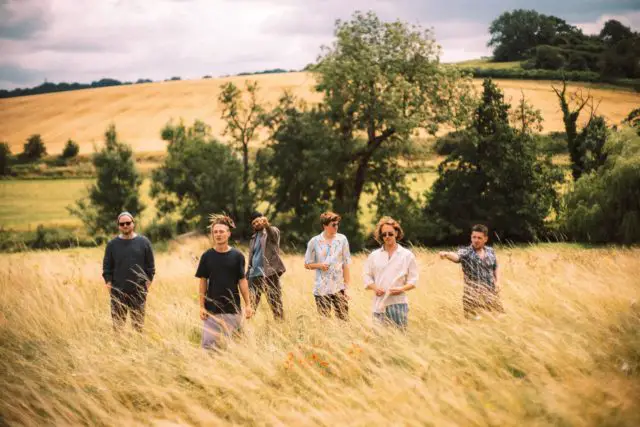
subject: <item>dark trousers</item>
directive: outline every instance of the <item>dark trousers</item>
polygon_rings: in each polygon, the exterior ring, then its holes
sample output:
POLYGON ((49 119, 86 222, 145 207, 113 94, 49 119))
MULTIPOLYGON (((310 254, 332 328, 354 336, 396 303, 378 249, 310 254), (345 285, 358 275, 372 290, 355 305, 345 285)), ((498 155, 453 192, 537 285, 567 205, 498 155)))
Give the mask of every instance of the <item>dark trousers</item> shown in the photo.
POLYGON ((280 320, 284 319, 281 287, 279 274, 275 274, 267 277, 261 276, 251 278, 249 287, 250 291, 252 307, 257 310, 262 294, 266 294, 268 303, 275 319, 280 320))
POLYGON ((111 312, 114 330, 119 331, 124 327, 127 318, 127 314, 130 313, 132 326, 136 331, 141 332, 144 325, 145 306, 147 291, 141 288, 131 292, 124 292, 113 287, 111 290, 111 312))
POLYGON ((337 318, 343 320, 348 320, 348 302, 346 298, 345 291, 342 290, 334 294, 319 296, 314 294, 317 309, 319 314, 326 317, 330 317, 332 307, 337 318))

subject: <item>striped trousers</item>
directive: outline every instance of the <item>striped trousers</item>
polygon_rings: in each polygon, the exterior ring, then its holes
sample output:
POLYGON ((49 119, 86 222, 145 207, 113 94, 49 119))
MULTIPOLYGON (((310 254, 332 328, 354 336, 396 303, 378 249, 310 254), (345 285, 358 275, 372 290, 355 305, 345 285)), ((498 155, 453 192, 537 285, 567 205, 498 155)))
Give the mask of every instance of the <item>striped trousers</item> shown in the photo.
POLYGON ((408 304, 405 303, 401 304, 387 305, 384 312, 374 312, 373 315, 374 323, 389 326, 396 327, 404 331, 407 327, 408 323, 408 313, 409 309, 408 304))

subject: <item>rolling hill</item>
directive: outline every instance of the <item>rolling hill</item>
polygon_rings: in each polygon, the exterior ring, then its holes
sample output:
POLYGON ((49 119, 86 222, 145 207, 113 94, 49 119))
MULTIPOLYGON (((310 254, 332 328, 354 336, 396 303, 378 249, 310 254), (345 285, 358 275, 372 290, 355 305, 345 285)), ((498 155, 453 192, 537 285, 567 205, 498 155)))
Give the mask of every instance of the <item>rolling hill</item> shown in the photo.
MULTIPOLYGON (((295 94, 311 102, 318 102, 322 96, 312 91, 314 80, 309 72, 232 77, 228 78, 164 82, 91 89, 4 99, 0 99, 0 140, 8 142, 14 153, 21 152, 23 144, 30 134, 41 134, 50 154, 60 153, 67 140, 71 138, 80 144, 82 153, 92 152, 94 144, 100 146, 107 124, 114 122, 122 140, 132 145, 135 151, 164 151, 165 144, 160 137, 160 130, 167 121, 183 119, 189 124, 195 119, 202 119, 212 126, 214 134, 219 135, 223 128, 217 101, 220 85, 230 80, 241 86, 246 79, 257 80, 261 87, 261 97, 266 104, 274 105, 284 89, 289 89, 295 94)), ((531 103, 542 111, 545 131, 556 131, 564 129, 557 100, 549 81, 498 80, 499 85, 505 92, 506 98, 516 102, 523 92, 531 103)), ((640 95, 629 91, 592 88, 591 93, 600 104, 597 112, 604 115, 610 123, 618 123, 634 108, 640 105, 640 95)), ((571 84, 575 88, 588 88, 583 84, 571 84)), ((481 80, 476 80, 478 88, 481 80)))

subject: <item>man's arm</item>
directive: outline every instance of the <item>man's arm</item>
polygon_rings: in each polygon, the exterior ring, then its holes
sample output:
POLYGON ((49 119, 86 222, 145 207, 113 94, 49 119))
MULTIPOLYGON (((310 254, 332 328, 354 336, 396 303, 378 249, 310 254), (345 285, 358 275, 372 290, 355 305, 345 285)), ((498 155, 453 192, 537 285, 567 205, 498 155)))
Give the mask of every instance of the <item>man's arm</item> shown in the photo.
POLYGON ((499 277, 500 279, 499 268, 497 264, 496 265, 494 269, 494 287, 496 291, 496 292, 500 292, 501 290, 500 282, 499 277))
POLYGON ((316 263, 312 262, 315 258, 314 239, 311 239, 308 243, 307 248, 304 259, 305 261, 305 269, 315 270, 316 269, 320 269, 324 271, 328 270, 330 264, 322 263, 316 263))
POLYGON ((200 316, 201 320, 206 320, 207 316, 207 312, 205 307, 205 303, 207 288, 207 279, 205 278, 200 278, 199 285, 199 298, 200 316))
POLYGON ((365 288, 369 290, 373 290, 376 296, 380 296, 384 295, 385 291, 381 288, 378 287, 375 283, 375 279, 373 274, 372 267, 373 261, 370 255, 367 259, 363 271, 363 280, 365 288))
POLYGON ((153 250, 150 241, 148 241, 145 250, 145 268, 144 270, 148 280, 147 286, 150 286, 154 278, 155 274, 155 262, 153 250))
POLYGON ((105 253, 103 259, 103 277, 105 281, 106 286, 110 289, 112 285, 114 269, 114 263, 112 251, 112 244, 108 243, 105 249, 105 253))
MULTIPOLYGON (((248 265, 247 269, 247 273, 248 275, 252 268, 253 253, 254 251, 255 240, 252 238, 250 241, 249 246, 248 265)), ((259 238, 257 234, 255 234, 255 239, 258 239, 259 238)))
POLYGON ((242 278, 239 282, 239 287, 242 297, 244 301, 244 305, 245 317, 248 318, 252 317, 253 313, 253 309, 251 305, 250 298, 248 282, 246 278, 242 278))
POLYGON ((439 252, 440 259, 447 259, 453 262, 458 263, 460 262, 460 256, 455 252, 450 252, 443 251, 439 252))

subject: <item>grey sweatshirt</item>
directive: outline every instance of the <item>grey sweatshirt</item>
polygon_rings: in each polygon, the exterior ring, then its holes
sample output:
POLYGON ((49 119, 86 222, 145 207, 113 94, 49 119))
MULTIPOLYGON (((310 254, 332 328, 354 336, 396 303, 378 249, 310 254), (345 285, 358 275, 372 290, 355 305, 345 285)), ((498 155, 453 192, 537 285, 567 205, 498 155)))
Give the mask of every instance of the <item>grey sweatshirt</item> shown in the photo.
POLYGON ((130 293, 136 291, 137 285, 143 285, 147 280, 152 281, 155 274, 155 268, 154 257, 150 241, 144 236, 139 235, 131 239, 124 239, 117 237, 109 241, 106 247, 103 262, 103 277, 106 282, 111 282, 114 289, 124 292, 130 293))

